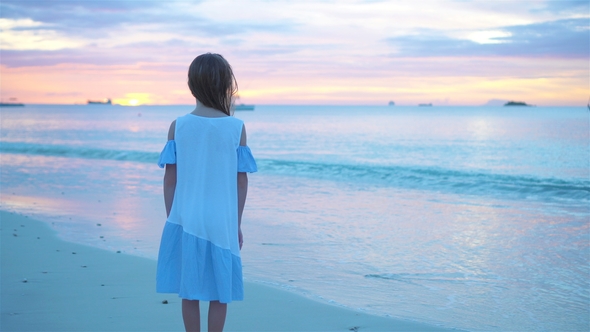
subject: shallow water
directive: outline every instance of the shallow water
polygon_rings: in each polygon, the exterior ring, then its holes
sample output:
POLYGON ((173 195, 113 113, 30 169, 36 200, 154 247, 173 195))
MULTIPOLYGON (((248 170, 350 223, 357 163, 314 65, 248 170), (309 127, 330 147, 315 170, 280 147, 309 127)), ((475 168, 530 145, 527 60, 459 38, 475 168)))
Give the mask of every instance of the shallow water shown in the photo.
MULTIPOLYGON (((247 279, 276 285, 326 301, 374 313, 471 330, 588 330, 590 326, 590 246, 589 112, 582 108, 384 107, 258 106, 255 112, 236 112, 246 123, 250 146, 258 159, 260 173, 251 174, 248 202, 244 218, 245 245, 243 251, 244 272, 247 279)), ((161 194, 162 171, 155 164, 171 120, 191 110, 190 106, 146 107, 58 106, 41 105, 15 109, 2 108, 1 154, 1 208, 37 215, 52 223, 63 239, 154 258, 165 216, 161 194)))

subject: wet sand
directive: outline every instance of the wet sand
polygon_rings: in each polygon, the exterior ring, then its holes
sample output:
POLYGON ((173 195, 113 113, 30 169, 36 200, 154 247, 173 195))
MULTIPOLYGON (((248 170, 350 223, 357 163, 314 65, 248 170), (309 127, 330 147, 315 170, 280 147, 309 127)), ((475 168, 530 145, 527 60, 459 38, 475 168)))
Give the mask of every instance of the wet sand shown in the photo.
MULTIPOLYGON (((14 213, 0 211, 1 232, 1 331, 184 331, 180 307, 181 300, 174 294, 156 294, 155 289, 155 277, 156 261, 71 243, 60 240, 49 226, 42 222, 14 213)), ((229 305, 225 331, 451 331, 446 329, 384 317, 375 316, 315 301, 293 293, 261 284, 245 282, 245 301, 235 302, 229 305)), ((201 308, 206 311, 206 302, 201 308)), ((204 321, 201 326, 206 330, 204 321)))

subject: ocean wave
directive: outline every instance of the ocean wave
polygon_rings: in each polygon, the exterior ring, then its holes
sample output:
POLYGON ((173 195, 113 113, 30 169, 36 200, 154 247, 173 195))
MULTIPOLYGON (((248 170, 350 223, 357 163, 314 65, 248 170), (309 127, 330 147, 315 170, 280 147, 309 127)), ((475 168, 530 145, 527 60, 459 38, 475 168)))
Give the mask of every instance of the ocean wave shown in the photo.
MULTIPOLYGON (((290 176, 298 176, 348 182, 358 182, 412 189, 448 192, 463 194, 484 195, 508 198, 551 200, 575 200, 585 204, 590 200, 590 181, 586 179, 564 179, 518 175, 499 174, 421 166, 381 166, 357 164, 339 164, 268 159, 257 159, 260 173, 290 176)), ((160 153, 128 150, 114 150, 57 145, 49 145, 13 142, 0 142, 0 152, 21 154, 55 156, 77 158, 129 161, 156 164, 160 153)))
POLYGON ((489 283, 498 281, 498 277, 484 275, 466 274, 456 272, 458 273, 397 273, 369 274, 365 275, 365 278, 374 279, 380 279, 389 280, 413 284, 417 282, 422 282, 426 281, 429 282, 452 283, 489 283))
POLYGON ((91 148, 70 146, 58 145, 49 145, 14 142, 0 142, 0 152, 7 153, 52 156, 89 159, 94 159, 113 160, 156 163, 160 153, 152 152, 137 151, 129 150, 114 150, 91 148))
POLYGON ((420 189, 478 195, 491 195, 509 198, 556 199, 579 200, 590 201, 590 181, 582 179, 570 179, 544 178, 531 176, 499 174, 459 170, 451 170, 437 167, 417 166, 385 166, 334 164, 276 160, 258 160, 260 169, 270 173, 285 174, 318 178, 368 182, 390 186, 414 189, 420 189))

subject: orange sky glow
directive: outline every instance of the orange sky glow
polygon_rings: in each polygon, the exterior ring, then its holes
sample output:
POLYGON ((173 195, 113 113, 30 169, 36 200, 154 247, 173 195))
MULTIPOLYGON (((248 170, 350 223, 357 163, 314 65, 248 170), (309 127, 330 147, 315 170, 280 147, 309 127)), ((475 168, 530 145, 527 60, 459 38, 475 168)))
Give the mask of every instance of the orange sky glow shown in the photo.
POLYGON ((418 7, 413 2, 399 1, 368 2, 364 1, 289 2, 285 1, 206 1, 198 2, 176 1, 71 1, 2 1, 0 24, 0 87, 2 102, 14 98, 23 103, 73 104, 109 98, 121 105, 164 104, 194 104, 194 99, 186 86, 186 73, 192 58, 206 51, 223 54, 233 67, 240 89, 241 102, 259 104, 347 104, 386 105, 391 99, 399 105, 430 103, 437 105, 482 105, 491 100, 520 100, 540 106, 566 105, 570 106, 585 105, 589 94, 589 41, 590 35, 588 2, 524 1, 504 1, 500 7, 489 2, 428 1, 418 7))

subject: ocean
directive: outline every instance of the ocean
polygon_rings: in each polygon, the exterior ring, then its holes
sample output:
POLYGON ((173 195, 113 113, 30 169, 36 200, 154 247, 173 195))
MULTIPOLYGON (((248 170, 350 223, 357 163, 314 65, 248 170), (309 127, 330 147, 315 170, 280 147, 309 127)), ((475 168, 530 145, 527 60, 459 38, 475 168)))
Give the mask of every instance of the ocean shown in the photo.
MULTIPOLYGON (((259 105, 254 112, 236 112, 235 116, 245 121, 249 144, 258 162, 259 172, 249 175, 250 185, 243 222, 244 246, 242 253, 245 280, 271 285, 321 301, 370 313, 473 331, 588 331, 590 326, 590 114, 586 107, 479 107, 285 106, 259 105)), ((0 209, 22 213, 45 221, 65 240, 155 259, 165 216, 161 185, 163 172, 156 164, 172 120, 193 110, 193 106, 30 105, 1 109, 0 158, 0 209)))

